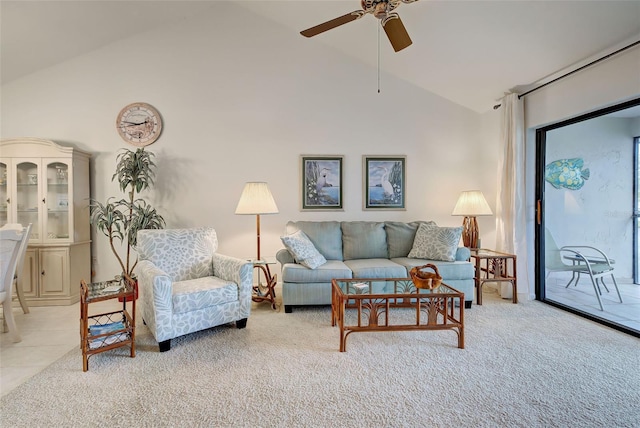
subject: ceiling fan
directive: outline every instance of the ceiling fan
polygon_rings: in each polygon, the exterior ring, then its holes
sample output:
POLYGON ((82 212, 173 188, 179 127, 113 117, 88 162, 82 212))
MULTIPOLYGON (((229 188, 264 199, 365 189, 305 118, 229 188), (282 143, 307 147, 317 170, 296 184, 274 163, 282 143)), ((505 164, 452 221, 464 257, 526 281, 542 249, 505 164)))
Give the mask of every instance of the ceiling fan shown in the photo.
POLYGON ((411 45, 412 41, 409 36, 398 14, 393 11, 402 3, 412 3, 418 0, 361 0, 361 4, 362 10, 357 10, 339 17, 302 31, 301 34, 306 37, 311 37, 360 18, 370 13, 379 19, 395 52, 397 52, 411 45))

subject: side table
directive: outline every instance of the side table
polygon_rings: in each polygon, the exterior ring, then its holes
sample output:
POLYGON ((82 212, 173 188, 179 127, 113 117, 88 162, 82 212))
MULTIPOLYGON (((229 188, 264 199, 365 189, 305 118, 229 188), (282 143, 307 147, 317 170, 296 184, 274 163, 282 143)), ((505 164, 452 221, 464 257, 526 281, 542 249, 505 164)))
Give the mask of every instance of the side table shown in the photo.
POLYGON ((513 303, 517 304, 517 285, 516 262, 516 255, 504 253, 488 249, 471 249, 471 257, 475 262, 475 280, 477 304, 482 306, 482 287, 485 282, 511 282, 513 290, 513 303))
POLYGON ((270 301, 272 309, 276 310, 275 293, 275 287, 277 283, 277 275, 271 275, 269 266, 277 264, 275 261, 257 260, 252 261, 254 269, 258 269, 258 284, 253 286, 253 291, 252 300, 256 302, 270 301), (260 277, 260 272, 264 273, 265 283, 262 283, 260 277))
POLYGON ((135 305, 136 305, 134 284, 129 281, 122 279, 88 284, 81 279, 80 312, 80 335, 81 341, 80 346, 83 358, 83 371, 88 371, 88 359, 92 355, 125 346, 130 346, 130 356, 135 358, 135 305), (89 304, 106 300, 122 298, 122 309, 117 311, 89 315, 89 304), (128 300, 132 303, 131 313, 129 313, 126 306, 128 300))

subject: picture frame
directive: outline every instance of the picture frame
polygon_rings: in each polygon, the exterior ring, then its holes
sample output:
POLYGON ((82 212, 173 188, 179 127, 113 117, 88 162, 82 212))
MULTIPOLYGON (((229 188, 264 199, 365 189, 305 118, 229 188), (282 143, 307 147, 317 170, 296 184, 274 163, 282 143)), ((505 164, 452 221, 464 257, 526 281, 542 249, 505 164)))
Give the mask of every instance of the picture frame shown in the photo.
POLYGON ((301 200, 301 211, 321 211, 332 210, 343 211, 343 155, 300 155, 301 177, 301 184, 300 188, 301 200))
POLYGON ((405 202, 406 188, 406 155, 391 156, 363 155, 363 210, 406 210, 405 202))

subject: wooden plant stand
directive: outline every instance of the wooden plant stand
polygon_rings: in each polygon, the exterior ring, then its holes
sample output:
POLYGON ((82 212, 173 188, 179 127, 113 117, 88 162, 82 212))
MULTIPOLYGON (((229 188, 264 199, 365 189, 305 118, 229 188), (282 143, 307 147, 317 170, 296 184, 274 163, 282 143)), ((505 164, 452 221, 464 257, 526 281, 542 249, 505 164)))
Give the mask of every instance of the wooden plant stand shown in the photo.
POLYGON ((90 356, 110 350, 125 346, 130 346, 130 357, 135 358, 135 308, 136 302, 134 285, 125 279, 87 284, 84 280, 81 280, 80 323, 80 346, 83 358, 83 372, 89 371, 88 361, 90 356), (122 299, 122 310, 89 315, 89 304, 110 299, 122 299), (126 305, 128 301, 132 304, 130 314, 128 311, 126 305))

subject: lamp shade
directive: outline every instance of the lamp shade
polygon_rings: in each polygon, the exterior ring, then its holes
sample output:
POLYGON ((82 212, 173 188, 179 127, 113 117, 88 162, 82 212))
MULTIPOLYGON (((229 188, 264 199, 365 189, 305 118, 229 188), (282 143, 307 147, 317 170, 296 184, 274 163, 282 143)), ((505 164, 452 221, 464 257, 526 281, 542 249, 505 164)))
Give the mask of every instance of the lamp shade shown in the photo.
POLYGON ((474 190, 470 191, 465 191, 461 193, 452 214, 456 216, 471 216, 491 215, 493 214, 482 192, 478 190, 474 190))
POLYGON ((278 208, 266 182, 247 182, 245 185, 235 211, 235 214, 248 215, 275 214, 279 212, 278 208))

